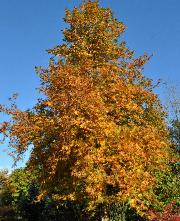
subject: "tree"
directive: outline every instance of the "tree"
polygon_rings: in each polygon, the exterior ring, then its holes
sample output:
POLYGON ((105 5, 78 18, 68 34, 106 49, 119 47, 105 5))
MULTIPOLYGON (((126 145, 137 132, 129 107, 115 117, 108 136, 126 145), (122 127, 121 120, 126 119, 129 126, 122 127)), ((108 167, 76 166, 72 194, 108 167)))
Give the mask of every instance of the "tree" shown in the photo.
POLYGON ((12 172, 9 177, 9 181, 10 181, 12 186, 13 186, 14 191, 13 192, 13 200, 15 203, 21 200, 21 198, 24 198, 28 196, 30 187, 31 187, 32 183, 37 183, 36 180, 37 180, 36 175, 35 173, 31 173, 25 168, 19 168, 12 171, 12 172))
MULTIPOLYGON (((39 194, 39 185, 37 181, 37 176, 39 175, 35 171, 30 173, 26 168, 15 169, 9 177, 9 181, 13 187, 13 192, 10 194, 14 197, 12 199, 15 209, 16 213, 16 217, 18 217, 25 221, 30 221, 34 220, 39 221, 43 220, 46 221, 62 220, 60 221, 67 220, 65 221, 72 220, 72 217, 78 216, 78 208, 75 204, 73 205, 67 202, 63 205, 59 205, 59 203, 55 201, 48 195, 39 201, 36 200, 39 194)), ((74 221, 79 220, 74 218, 74 221)))
POLYGON ((8 170, 0 170, 0 220, 4 220, 4 221, 8 220, 12 220, 13 221, 15 216, 15 211, 12 201, 13 203, 13 198, 12 194, 13 190, 13 186, 12 186, 9 178, 9 174, 8 170))
POLYGON ((10 204, 11 204, 12 198, 12 188, 11 184, 9 180, 8 170, 0 170, 0 206, 3 207, 1 206, 6 206, 10 204))
MULTIPOLYGON (((115 19, 110 9, 101 8, 97 1, 86 1, 78 8, 74 8, 73 12, 66 11, 65 21, 70 25, 64 32, 65 44, 57 46, 49 51, 53 56, 47 69, 40 67, 35 68, 41 80, 40 92, 44 95, 31 110, 23 111, 19 110, 13 102, 11 109, 1 105, 1 111, 12 115, 11 122, 3 122, 1 132, 10 138, 10 144, 17 155, 17 160, 31 145, 32 149, 28 164, 30 169, 38 170, 42 193, 40 197, 47 194, 52 195, 57 200, 78 200, 87 204, 89 209, 94 209, 98 206, 102 207, 103 213, 109 214, 109 205, 116 203, 126 206, 128 204, 142 214, 147 210, 150 203, 157 200, 152 190, 156 183, 155 172, 161 170, 168 170, 168 166, 171 156, 170 144, 163 110, 157 95, 152 92, 154 86, 151 80, 144 76, 143 67, 150 58, 145 54, 138 58, 134 58, 134 53, 127 48, 125 42, 119 42, 119 38, 125 29, 125 25, 115 19)), ((121 220, 126 219, 122 213, 121 220)))
MULTIPOLYGON (((36 214, 36 219, 39 218, 37 214, 41 214, 40 213, 38 209, 40 208, 34 203, 32 198, 32 194, 30 194, 30 190, 32 190, 33 184, 35 183, 36 177, 34 173, 30 173, 24 168, 20 168, 15 170, 8 174, 8 171, 0 171, 0 203, 1 209, 0 213, 5 220, 15 220, 19 219, 17 217, 22 218, 23 216, 23 220, 30 220, 27 216, 32 216, 36 214), (33 208, 35 212, 33 213, 32 207, 33 208), (31 215, 29 211, 31 209, 31 215)), ((38 188, 33 188, 33 190, 36 189, 38 188)), ((36 196, 37 198, 37 193, 36 196)), ((37 183, 36 186, 37 187, 37 183)))
POLYGON ((170 133, 169 133, 172 143, 171 147, 174 155, 170 164, 170 171, 157 171, 155 174, 157 181, 157 186, 153 190, 155 194, 158 198, 158 201, 161 202, 160 205, 151 205, 154 209, 150 208, 149 212, 153 214, 154 212, 154 221, 167 220, 175 220, 177 218, 180 211, 179 209, 180 201, 179 197, 180 187, 179 183, 180 175, 179 153, 180 139, 180 123, 179 125, 180 119, 180 100, 178 99, 175 87, 171 87, 166 84, 166 87, 168 91, 168 108, 169 114, 167 119, 168 121, 169 129, 170 133))
POLYGON ((169 128, 172 141, 177 149, 177 153, 178 151, 180 154, 180 99, 177 88, 174 86, 169 86, 166 82, 166 86, 168 94, 168 101, 169 119, 169 128))

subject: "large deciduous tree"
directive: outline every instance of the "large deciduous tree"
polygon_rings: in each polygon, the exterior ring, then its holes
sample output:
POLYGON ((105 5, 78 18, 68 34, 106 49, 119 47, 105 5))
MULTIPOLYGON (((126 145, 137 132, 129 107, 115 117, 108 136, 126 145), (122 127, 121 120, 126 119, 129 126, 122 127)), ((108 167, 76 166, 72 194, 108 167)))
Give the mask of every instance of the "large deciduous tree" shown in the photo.
POLYGON ((15 151, 18 158, 31 146, 32 150, 29 159, 29 168, 38 170, 41 184, 42 195, 51 194, 58 200, 85 200, 90 208, 94 208, 98 205, 109 205, 117 202, 122 205, 129 204, 139 212, 145 211, 150 203, 156 200, 152 190, 156 182, 154 172, 161 170, 166 170, 171 156, 169 145, 168 134, 164 118, 165 114, 157 96, 152 90, 154 86, 151 80, 143 76, 143 66, 150 58, 145 54, 138 58, 134 58, 134 53, 126 47, 126 43, 119 40, 125 29, 125 25, 115 19, 111 10, 100 7, 97 1, 87 1, 77 8, 72 11, 66 10, 65 20, 70 25, 64 31, 64 37, 65 43, 57 46, 49 51, 53 56, 47 69, 37 67, 37 72, 41 80, 40 92, 44 95, 31 110, 21 111, 13 104, 11 108, 1 106, 1 110, 11 115, 11 122, 3 122, 1 131, 10 138, 10 145, 15 151))

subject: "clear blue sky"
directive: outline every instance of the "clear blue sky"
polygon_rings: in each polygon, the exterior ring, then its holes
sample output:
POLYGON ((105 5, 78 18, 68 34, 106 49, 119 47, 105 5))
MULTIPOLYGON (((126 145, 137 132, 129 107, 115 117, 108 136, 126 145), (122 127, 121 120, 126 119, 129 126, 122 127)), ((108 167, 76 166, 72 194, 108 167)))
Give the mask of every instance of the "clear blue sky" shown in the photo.
MULTIPOLYGON (((35 73, 34 67, 40 65, 47 67, 49 57, 45 50, 50 48, 62 42, 62 34, 61 30, 65 28, 63 20, 65 8, 71 8, 80 4, 81 0, 33 0, 29 1, 21 0, 0 0, 0 83, 0 103, 7 103, 7 99, 14 91, 20 94, 18 101, 19 106, 24 109, 31 107, 35 104, 38 94, 35 89, 39 84, 38 78, 35 73)), ((118 19, 126 24, 127 28, 126 32, 123 36, 123 40, 127 40, 127 45, 132 49, 136 51, 136 56, 146 52, 150 54, 154 52, 154 56, 146 66, 145 70, 145 74, 156 81, 158 78, 169 81, 177 86, 180 85, 180 0, 100 0, 101 6, 111 7, 115 15, 118 19)), ((11 168, 12 161, 3 150, 6 148, 6 144, 0 147, 0 168, 11 168)), ((156 91, 160 94, 162 101, 165 99, 164 92, 161 88, 156 91)), ((4 120, 6 116, 0 115, 0 121, 4 120)), ((20 162, 19 166, 24 164, 20 162)))

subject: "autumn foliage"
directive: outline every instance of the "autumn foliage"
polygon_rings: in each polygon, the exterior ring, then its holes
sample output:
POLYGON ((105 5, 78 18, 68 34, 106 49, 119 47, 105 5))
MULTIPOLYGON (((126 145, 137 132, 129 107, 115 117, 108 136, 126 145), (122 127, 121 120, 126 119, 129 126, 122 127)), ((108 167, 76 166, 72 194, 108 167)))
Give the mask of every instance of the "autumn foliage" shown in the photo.
POLYGON ((119 40, 125 29, 125 25, 115 19, 110 9, 101 8, 97 2, 87 1, 78 8, 74 8, 72 12, 67 10, 65 20, 70 26, 64 30, 65 44, 57 46, 49 51, 53 56, 47 69, 35 68, 41 80, 40 92, 44 95, 31 110, 21 111, 14 104, 11 108, 1 107, 1 111, 8 113, 12 116, 11 121, 2 124, 2 132, 10 138, 10 145, 16 153, 18 158, 30 147, 32 148, 28 164, 30 169, 35 169, 39 171, 39 180, 41 184, 42 195, 51 194, 58 200, 85 200, 90 208, 95 208, 98 204, 127 203, 141 213, 147 210, 149 205, 157 200, 153 193, 152 189, 156 182, 154 175, 156 171, 168 169, 167 165, 170 159, 170 146, 167 129, 164 118, 165 116, 158 98, 152 91, 154 86, 151 80, 143 76, 143 67, 150 58, 145 54, 136 59, 133 52, 126 47, 126 43, 119 40))
POLYGON ((175 202, 173 202, 171 203, 165 207, 163 212, 162 213, 155 211, 152 210, 152 209, 148 211, 149 214, 151 218, 152 216, 152 221, 178 221, 180 220, 180 216, 177 215, 180 213, 180 209, 177 207, 175 202))

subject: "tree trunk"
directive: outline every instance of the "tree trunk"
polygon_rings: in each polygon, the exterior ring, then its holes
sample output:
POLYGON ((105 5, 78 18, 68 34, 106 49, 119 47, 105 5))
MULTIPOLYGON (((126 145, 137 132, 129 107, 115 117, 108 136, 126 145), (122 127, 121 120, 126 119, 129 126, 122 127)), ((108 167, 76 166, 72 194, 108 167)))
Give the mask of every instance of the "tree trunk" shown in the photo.
POLYGON ((102 216, 101 221, 110 221, 108 212, 107 207, 104 207, 103 215, 102 216))
POLYGON ((107 216, 105 217, 106 216, 102 217, 102 219, 100 220, 105 221, 110 221, 110 220, 107 216))

